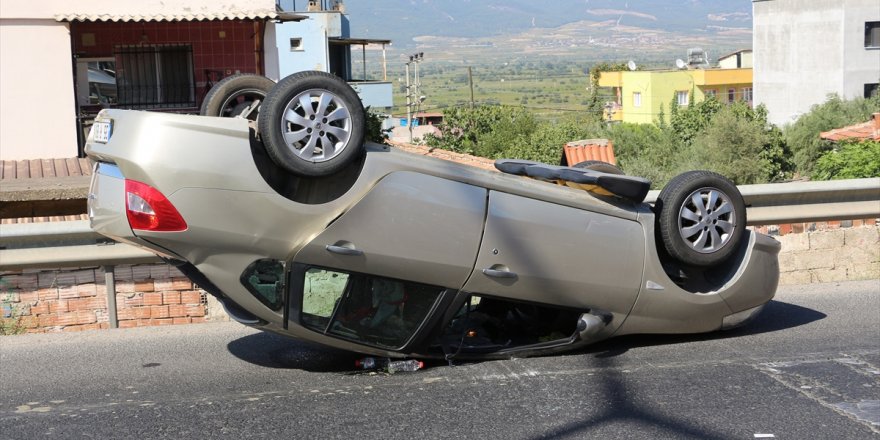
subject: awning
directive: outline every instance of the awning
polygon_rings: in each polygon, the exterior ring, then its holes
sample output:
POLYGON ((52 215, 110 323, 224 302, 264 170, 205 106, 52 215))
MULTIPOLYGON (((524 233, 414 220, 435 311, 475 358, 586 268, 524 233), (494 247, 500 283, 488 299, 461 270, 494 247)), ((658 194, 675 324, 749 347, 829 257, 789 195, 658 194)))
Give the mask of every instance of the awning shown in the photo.
POLYGON ((55 15, 55 20, 61 22, 114 22, 169 21, 198 21, 248 19, 257 20, 299 21, 307 19, 305 16, 284 12, 277 12, 273 10, 249 10, 234 10, 200 13, 174 14, 163 14, 159 13, 153 14, 131 15, 91 14, 78 13, 62 14, 55 15))
POLYGON ((331 44, 348 45, 361 45, 378 44, 389 45, 393 42, 391 40, 383 39, 374 39, 352 38, 328 38, 328 42, 331 44))

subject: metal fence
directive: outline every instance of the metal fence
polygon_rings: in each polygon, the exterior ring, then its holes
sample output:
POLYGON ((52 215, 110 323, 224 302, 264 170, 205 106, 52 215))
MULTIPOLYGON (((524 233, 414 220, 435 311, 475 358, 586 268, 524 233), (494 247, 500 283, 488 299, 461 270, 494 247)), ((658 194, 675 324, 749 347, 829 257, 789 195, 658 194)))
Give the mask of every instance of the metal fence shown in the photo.
MULTIPOLYGON (((1 225, 0 230, 0 271, 27 268, 83 267, 88 266, 147 263, 162 261, 154 255, 144 250, 122 243, 116 243, 99 235, 91 230, 87 221, 1 225)), ((880 218, 880 178, 818 182, 802 182, 740 186, 747 208, 748 225, 759 225, 872 218, 880 218)), ((653 203, 659 192, 654 190, 648 194, 646 202, 653 203)))
MULTIPOLYGON (((129 264, 158 263, 162 261, 156 255, 139 248, 107 239, 91 230, 88 221, 20 224, 8 224, 0 226, 0 272, 28 268, 103 267, 107 292, 107 305, 110 328, 118 328, 114 272, 116 265, 129 264)), ((805 182, 740 186, 747 208, 748 225, 755 225, 869 218, 880 218, 880 178, 822 182, 805 182)), ((659 191, 652 191, 646 200, 650 203, 655 201, 659 191)))

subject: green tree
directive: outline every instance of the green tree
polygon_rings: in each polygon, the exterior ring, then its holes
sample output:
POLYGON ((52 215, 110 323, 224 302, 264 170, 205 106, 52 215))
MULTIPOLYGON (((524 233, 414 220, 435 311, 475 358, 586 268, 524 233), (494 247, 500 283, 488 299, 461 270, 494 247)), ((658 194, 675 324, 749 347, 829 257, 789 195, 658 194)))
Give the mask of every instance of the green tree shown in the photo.
POLYGON ((862 142, 852 141, 843 141, 833 149, 824 153, 818 160, 814 168, 813 177, 818 180, 826 180, 880 177, 880 141, 871 140, 862 142))
POLYGON ((819 137, 821 132, 866 121, 870 118, 872 113, 880 111, 880 95, 876 94, 872 97, 867 99, 861 98, 850 100, 845 100, 836 95, 830 95, 825 103, 813 106, 808 113, 802 115, 792 124, 785 127, 783 131, 787 143, 793 153, 793 161, 798 173, 807 176, 812 176, 816 161, 826 152, 831 150, 833 146, 830 142, 823 140, 819 137))

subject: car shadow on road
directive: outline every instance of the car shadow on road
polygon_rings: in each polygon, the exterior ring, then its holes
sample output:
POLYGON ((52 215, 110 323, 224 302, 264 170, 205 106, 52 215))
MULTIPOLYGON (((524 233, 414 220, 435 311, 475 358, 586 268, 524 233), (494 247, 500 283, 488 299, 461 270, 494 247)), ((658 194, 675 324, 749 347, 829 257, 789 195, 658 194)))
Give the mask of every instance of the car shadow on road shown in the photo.
POLYGON ((261 332, 246 336, 230 342, 227 347, 231 354, 246 362, 264 367, 283 369, 298 369, 313 372, 345 372, 353 370, 355 360, 363 356, 358 354, 293 339, 265 332, 261 332))
MULTIPOLYGON (((230 353, 242 360, 262 367, 285 369, 297 369, 314 372, 350 372, 354 370, 354 361, 362 355, 263 332, 250 335, 230 342, 227 347, 230 353)), ((623 354, 632 348, 709 340, 734 338, 784 330, 807 324, 825 318, 825 314, 805 307, 778 301, 771 301, 753 323, 729 331, 690 335, 632 335, 615 338, 589 346, 573 354, 593 354, 597 358, 609 358, 623 354)), ((429 365, 445 365, 445 362, 430 362, 429 365)))
POLYGON ((729 330, 698 334, 664 335, 629 335, 611 339, 584 348, 580 353, 596 353, 595 357, 600 358, 611 357, 626 353, 630 348, 675 344, 689 342, 730 339, 779 331, 790 329, 824 319, 827 315, 818 311, 798 305, 773 300, 769 302, 755 320, 741 327, 729 330))

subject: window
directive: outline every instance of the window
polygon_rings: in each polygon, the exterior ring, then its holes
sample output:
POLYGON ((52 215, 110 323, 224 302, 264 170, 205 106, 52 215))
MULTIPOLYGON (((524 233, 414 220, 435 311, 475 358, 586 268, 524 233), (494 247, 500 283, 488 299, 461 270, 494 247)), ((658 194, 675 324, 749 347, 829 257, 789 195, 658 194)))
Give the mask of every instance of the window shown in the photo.
POLYGON ((869 98, 875 94, 878 90, 878 86, 880 86, 880 83, 867 83, 869 84, 864 84, 864 98, 869 98))
POLYGON ((742 89, 743 97, 743 101, 750 103, 752 102, 753 98, 752 94, 753 89, 750 87, 746 87, 742 89))
POLYGON ((705 90, 705 95, 707 99, 710 98, 717 98, 717 90, 715 89, 707 89, 709 90, 705 90))
POLYGON ((260 259, 248 266, 239 279, 252 295, 272 310, 279 310, 282 305, 282 299, 284 266, 280 261, 271 259, 260 259))
POLYGON ((880 21, 874 21, 870 22, 865 22, 865 48, 880 48, 880 21))
POLYGON ((190 45, 135 45, 116 46, 115 52, 117 71, 117 93, 120 106, 131 108, 150 108, 195 107, 195 96, 192 49, 190 45))
POLYGON ((577 325, 582 312, 573 310, 510 300, 472 295, 462 306, 432 345, 435 350, 446 346, 454 351, 471 352, 492 352, 512 350, 522 347, 544 344, 556 344, 573 338, 577 330, 577 325))
POLYGON ((639 92, 633 92, 633 106, 636 107, 641 107, 641 93, 639 92))
POLYGON ((290 51, 303 51, 302 40, 302 38, 290 38, 290 51))
POLYGON ((676 94, 676 100, 678 105, 681 106, 687 106, 688 104, 688 92, 686 91, 677 91, 676 94))
POLYGON ((730 104, 736 100, 736 92, 734 88, 729 88, 727 94, 727 99, 730 104))
POLYGON ((411 338, 428 315, 444 288, 362 274, 347 273, 310 267, 304 274, 300 323, 306 327, 325 334, 385 348, 401 348, 411 338))

